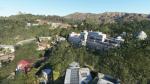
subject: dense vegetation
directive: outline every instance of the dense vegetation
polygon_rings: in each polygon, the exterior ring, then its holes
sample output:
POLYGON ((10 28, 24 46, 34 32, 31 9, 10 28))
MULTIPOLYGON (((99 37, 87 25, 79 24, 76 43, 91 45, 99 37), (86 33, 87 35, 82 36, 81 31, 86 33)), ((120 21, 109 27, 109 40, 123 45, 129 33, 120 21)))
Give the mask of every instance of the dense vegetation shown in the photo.
MULTIPOLYGON (((150 38, 149 40, 150 32, 150 21, 145 20, 141 21, 118 22, 113 24, 96 24, 92 22, 86 20, 82 21, 79 21, 66 20, 59 17, 49 17, 50 19, 49 20, 53 18, 52 22, 53 21, 67 22, 69 21, 70 24, 77 24, 78 28, 63 29, 59 29, 49 30, 50 26, 46 25, 39 26, 33 27, 26 29, 26 25, 25 27, 27 21, 32 21, 38 18, 48 18, 45 16, 37 16, 37 17, 30 15, 26 15, 28 16, 12 16, 8 18, 4 18, 4 17, 0 19, 0 44, 13 44, 17 42, 18 41, 29 38, 40 36, 50 36, 59 35, 67 38, 69 33, 73 31, 76 32, 80 32, 86 29, 87 30, 100 31, 105 33, 114 37, 121 34, 121 33, 126 31, 127 35, 123 37, 125 38, 125 43, 119 48, 114 49, 104 52, 88 50, 85 46, 80 48, 75 47, 66 41, 64 42, 59 43, 55 46, 53 47, 51 56, 50 57, 48 61, 53 67, 54 71, 54 79, 59 79, 59 77, 63 76, 65 71, 68 66, 68 64, 74 61, 75 61, 79 62, 81 66, 88 65, 92 70, 106 74, 111 75, 121 80, 123 84, 149 84, 150 82, 150 38), (137 32, 141 31, 141 30, 145 31, 147 33, 148 37, 145 41, 141 41, 136 39, 135 36, 137 32), (17 37, 19 39, 14 39, 17 37)), ((27 58, 30 59, 37 59, 39 55, 40 54, 44 52, 39 52, 35 50, 37 45, 33 44, 28 44, 30 45, 25 45, 16 49, 16 56, 15 60, 11 63, 1 68, 0 73, 0 83, 6 84, 10 83, 10 82, 15 84, 26 83, 30 83, 35 80, 33 75, 35 74, 35 70, 33 69, 27 78, 26 76, 22 75, 13 80, 16 80, 14 81, 8 81, 5 79, 9 74, 10 73, 15 70, 16 66, 16 64, 19 60, 27 58)), ((56 81, 56 83, 61 83, 57 81, 56 81)))
POLYGON ((149 82, 150 76, 149 78, 150 72, 149 74, 150 69, 149 68, 150 66, 149 61, 150 63, 149 54, 150 44, 147 44, 147 41, 130 41, 129 43, 125 43, 121 48, 114 49, 106 52, 100 52, 86 51, 88 50, 84 47, 78 48, 71 47, 73 46, 71 45, 66 42, 59 44, 56 46, 53 52, 53 54, 50 58, 49 62, 53 65, 54 65, 54 69, 62 73, 64 72, 67 67, 67 65, 73 61, 76 61, 80 63, 82 65, 80 66, 88 65, 90 68, 95 70, 96 71, 111 75, 117 78, 119 78, 121 79, 123 84, 133 84, 137 83, 141 84, 145 84, 149 82))

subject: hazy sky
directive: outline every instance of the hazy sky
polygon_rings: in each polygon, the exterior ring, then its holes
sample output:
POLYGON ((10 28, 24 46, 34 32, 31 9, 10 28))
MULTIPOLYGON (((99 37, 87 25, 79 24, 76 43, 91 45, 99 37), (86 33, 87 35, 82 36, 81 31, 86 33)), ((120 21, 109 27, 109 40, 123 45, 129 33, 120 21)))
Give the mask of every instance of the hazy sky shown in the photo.
POLYGON ((0 16, 5 16, 17 14, 20 11, 28 13, 36 14, 49 15, 61 15, 61 16, 76 12, 86 12, 95 13, 112 12, 122 12, 139 13, 143 13, 150 14, 150 0, 0 0, 0 16))

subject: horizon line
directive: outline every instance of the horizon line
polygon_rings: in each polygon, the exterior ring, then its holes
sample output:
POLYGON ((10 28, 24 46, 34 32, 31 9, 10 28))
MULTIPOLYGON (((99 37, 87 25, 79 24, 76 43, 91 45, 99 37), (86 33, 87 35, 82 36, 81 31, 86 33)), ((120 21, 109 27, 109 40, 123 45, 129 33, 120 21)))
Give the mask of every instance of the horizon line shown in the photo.
POLYGON ((0 17, 8 17, 17 15, 22 14, 30 14, 35 15, 48 16, 58 16, 63 17, 71 14, 80 13, 86 13, 97 14, 110 13, 123 13, 136 14, 142 14, 149 15, 150 13, 136 12, 123 12, 115 11, 117 12, 113 11, 108 11, 96 13, 97 12, 74 12, 62 15, 58 14, 44 14, 40 13, 42 14, 38 13, 32 13, 26 12, 18 11, 18 13, 7 15, 0 15, 0 17))

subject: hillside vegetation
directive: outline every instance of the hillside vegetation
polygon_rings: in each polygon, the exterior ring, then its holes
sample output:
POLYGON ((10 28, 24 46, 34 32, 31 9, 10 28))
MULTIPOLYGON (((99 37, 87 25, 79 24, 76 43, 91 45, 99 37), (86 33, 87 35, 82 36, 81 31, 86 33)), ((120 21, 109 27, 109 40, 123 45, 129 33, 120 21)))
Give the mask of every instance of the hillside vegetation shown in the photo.
MULTIPOLYGON (((64 73, 68 66, 71 62, 75 61, 79 62, 81 66, 88 65, 90 68, 92 70, 106 74, 107 74, 120 79, 122 84, 149 84, 150 82, 150 23, 148 15, 141 15, 137 14, 137 16, 131 15, 130 14, 125 17, 121 13, 121 17, 125 19, 123 20, 118 19, 115 23, 107 23, 107 22, 103 24, 96 23, 95 21, 99 21, 99 18, 95 16, 90 17, 90 19, 78 20, 66 19, 66 17, 50 16, 39 16, 27 14, 28 15, 19 15, 7 17, 1 17, 0 20, 0 44, 14 44, 19 41, 25 39, 41 36, 52 36, 59 35, 67 38, 70 32, 80 32, 84 30, 88 30, 99 31, 106 33, 109 36, 115 37, 119 35, 123 32, 127 32, 127 35, 123 37, 125 38, 125 43, 119 48, 112 49, 108 51, 102 52, 98 51, 90 50, 85 47, 82 47, 78 48, 70 44, 70 43, 66 41, 58 43, 57 45, 53 47, 52 52, 48 61, 46 62, 51 64, 54 70, 55 84, 59 84, 63 82, 64 73), (33 21, 37 19, 46 19, 49 20, 47 21, 68 23, 74 25, 78 25, 78 27, 77 28, 73 28, 63 29, 57 28, 53 30, 49 30, 50 26, 49 25, 45 25, 37 26, 26 29, 26 23, 29 21, 33 21), (141 41, 136 38, 136 34, 141 31, 145 31, 148 36, 149 37, 145 40, 141 41), (131 21, 130 20, 131 18, 128 19, 127 16, 130 17, 136 18, 131 21), (142 17, 142 19, 139 18, 142 17)), ((17 62, 22 59, 38 59, 39 54, 42 54, 43 52, 36 51, 36 47, 35 43, 31 43, 23 46, 16 49, 16 56, 14 61, 9 64, 8 64, 0 69, 0 83, 5 84, 10 84, 8 83, 17 84, 21 84, 19 83, 27 84, 25 83, 32 84, 36 80, 34 77, 36 70, 33 69, 29 74, 28 76, 22 75, 22 74, 17 77, 13 80, 7 80, 6 78, 11 72, 15 70, 17 62)), ((107 21, 112 20, 108 18, 102 17, 107 21)), ((107 14, 107 16, 112 17, 114 21, 114 18, 112 16, 107 14)))
POLYGON ((150 20, 149 15, 145 14, 130 13, 126 13, 114 12, 108 12, 96 14, 92 13, 83 13, 75 12, 77 13, 70 14, 66 16, 64 16, 64 18, 71 19, 75 21, 77 20, 81 21, 86 20, 90 23, 92 22, 98 24, 103 24, 112 23, 121 22, 119 21, 124 22, 135 21, 150 20))

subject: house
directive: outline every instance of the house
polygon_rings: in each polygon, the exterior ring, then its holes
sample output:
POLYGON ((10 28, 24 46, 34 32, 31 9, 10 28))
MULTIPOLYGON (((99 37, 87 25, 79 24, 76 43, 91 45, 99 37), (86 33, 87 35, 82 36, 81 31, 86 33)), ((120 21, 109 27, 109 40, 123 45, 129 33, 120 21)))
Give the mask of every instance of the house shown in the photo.
POLYGON ((139 32, 139 34, 137 36, 138 39, 141 40, 145 40, 147 38, 147 34, 143 31, 139 32))
POLYGON ((116 79, 111 76, 102 74, 103 73, 98 73, 98 80, 97 84, 120 84, 120 80, 118 79, 116 79))
POLYGON ((47 42, 37 42, 37 46, 38 46, 37 50, 41 51, 47 49, 51 47, 51 45, 47 42))
POLYGON ((70 64, 68 69, 66 71, 65 79, 64 84, 88 84, 92 79, 90 72, 91 71, 87 68, 80 68, 79 64, 75 62, 74 62, 70 64))
POLYGON ((27 60, 21 60, 20 62, 19 60, 16 70, 16 72, 21 71, 25 72, 26 73, 30 71, 31 69, 32 64, 31 61, 27 60))
POLYGON ((46 20, 38 19, 34 22, 36 22, 40 25, 48 24, 50 23, 46 20))
POLYGON ((51 27, 53 28, 57 28, 62 24, 60 23, 51 23, 51 27))
POLYGON ((28 22, 26 24, 27 27, 36 26, 48 24, 47 25, 51 24, 46 20, 38 19, 33 22, 32 23, 28 22))
POLYGON ((42 41, 49 41, 53 38, 49 37, 40 37, 37 39, 41 42, 42 41))
POLYGON ((32 26, 39 26, 39 24, 37 23, 33 23, 32 26))
POLYGON ((51 47, 50 42, 49 42, 51 39, 51 37, 38 37, 37 46, 38 46, 37 50, 44 50, 51 47))
POLYGON ((72 26, 74 27, 72 28, 77 28, 79 26, 76 24, 72 26))
POLYGON ((56 35, 56 41, 59 42, 67 40, 66 39, 66 38, 56 35))
POLYGON ((27 23, 26 25, 27 27, 31 27, 33 25, 31 23, 27 23))
POLYGON ((80 68, 79 71, 79 84, 87 84, 92 80, 92 76, 91 76, 89 68, 80 68))
POLYGON ((40 80, 40 84, 48 84, 50 82, 50 78, 52 71, 51 69, 43 69, 42 72, 42 76, 40 80))
POLYGON ((1 62, 5 62, 14 60, 15 56, 15 47, 12 45, 0 45, 0 60, 1 62))
POLYGON ((48 65, 50 64, 46 64, 40 68, 35 74, 35 75, 37 79, 37 84, 53 84, 53 71, 51 67, 48 65))
POLYGON ((71 25, 64 23, 51 23, 51 27, 55 29, 56 28, 70 28, 71 26, 71 25))

